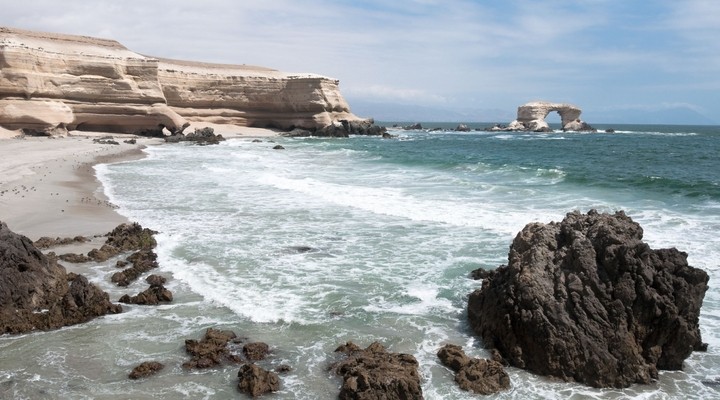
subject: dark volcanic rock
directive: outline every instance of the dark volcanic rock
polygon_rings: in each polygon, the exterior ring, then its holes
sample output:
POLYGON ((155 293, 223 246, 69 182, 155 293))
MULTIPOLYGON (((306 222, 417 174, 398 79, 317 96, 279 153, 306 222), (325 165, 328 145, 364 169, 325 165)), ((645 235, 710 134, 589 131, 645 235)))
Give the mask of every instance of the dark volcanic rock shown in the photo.
POLYGON ((78 236, 71 238, 62 238, 58 237, 54 239, 49 237, 43 236, 34 242, 35 247, 42 249, 46 249, 51 247, 71 244, 78 243, 82 243, 90 241, 90 239, 83 236, 78 236))
POLYGON ((110 313, 118 313, 122 311, 121 306, 110 303, 108 294, 91 284, 82 275, 68 274, 62 266, 57 264, 56 259, 42 254, 27 237, 13 233, 5 223, 0 222, 0 334, 11 333, 20 333, 36 330, 47 330, 88 321, 96 317, 110 313))
POLYGON ((177 132, 164 138, 167 143, 190 142, 193 142, 200 145, 205 145, 218 144, 222 141, 227 140, 220 134, 214 134, 214 129, 210 127, 206 127, 200 129, 196 128, 193 133, 184 134, 181 132, 177 132))
POLYGON ((119 302, 128 304, 149 305, 157 305, 161 303, 167 303, 172 302, 173 298, 172 292, 168 290, 162 285, 151 285, 149 288, 135 296, 123 295, 119 300, 119 302))
POLYGON ((100 249, 93 249, 88 253, 88 257, 98 262, 102 262, 123 252, 142 250, 151 250, 157 245, 153 235, 158 232, 156 232, 146 228, 142 228, 140 224, 136 223, 130 224, 122 224, 117 226, 112 232, 108 233, 106 241, 100 249))
POLYGON ((254 364, 245 364, 240 369, 238 373, 239 382, 238 385, 238 389, 242 392, 246 393, 254 397, 267 393, 278 391, 280 387, 280 381, 278 376, 276 373, 262 369, 254 364))
POLYGON ((255 342, 243 345, 243 353, 248 361, 253 362, 262 360, 266 358, 270 351, 269 347, 266 343, 260 342, 255 342))
POLYGON ((125 270, 116 273, 111 276, 111 281, 119 286, 127 286, 145 272, 158 267, 157 258, 157 254, 150 250, 143 250, 135 253, 128 257, 128 261, 132 262, 132 267, 124 269, 125 270))
POLYGON ((437 354, 442 363, 453 370, 456 374, 455 379, 461 389, 472 392, 485 395, 496 393, 500 391, 509 389, 510 385, 510 380, 502 365, 498 362, 493 360, 477 359, 479 358, 472 359, 467 356, 460 346, 448 344, 440 349, 437 354))
POLYGON ((129 375, 129 379, 138 379, 147 377, 155 374, 164 368, 164 365, 158 362, 150 361, 148 362, 144 362, 133 369, 129 375))
POLYGON ((166 282, 166 278, 162 276, 153 274, 154 275, 149 275, 146 279, 146 281, 149 285, 154 286, 161 286, 165 284, 166 282))
POLYGON ((634 383, 647 383, 657 378, 657 369, 678 370, 692 351, 704 349, 698 324, 700 309, 707 288, 708 276, 704 271, 687 265, 687 254, 674 249, 653 250, 642 241, 643 229, 622 212, 610 215, 591 210, 586 216, 578 212, 569 213, 561 223, 530 223, 515 238, 509 251, 509 265, 501 267, 483 281, 482 288, 470 294, 468 308, 469 322, 488 348, 496 348, 510 364, 542 374, 585 383, 597 387, 626 387, 634 383))
POLYGON ((316 130, 313 134, 314 136, 331 137, 347 137, 350 135, 359 135, 380 136, 388 130, 384 127, 376 125, 372 119, 364 119, 362 120, 340 120, 322 128, 316 130))
POLYGON ((234 353, 230 342, 237 337, 235 333, 231 331, 224 331, 208 328, 203 339, 199 341, 192 339, 187 339, 185 342, 186 352, 192 356, 191 360, 183 364, 183 368, 199 368, 197 369, 209 368, 220 364, 224 361, 235 363, 243 362, 241 357, 234 353))
POLYGON ((353 343, 349 342, 339 347, 336 351, 345 353, 348 357, 334 366, 335 372, 343 377, 343 383, 339 396, 340 400, 361 399, 384 399, 388 400, 401 399, 423 399, 417 360, 411 355, 406 354, 390 353, 380 344, 375 342, 363 350, 353 343))
POLYGON ((92 259, 82 254, 71 253, 67 253, 57 256, 60 260, 72 263, 83 263, 87 262, 92 261, 92 259))

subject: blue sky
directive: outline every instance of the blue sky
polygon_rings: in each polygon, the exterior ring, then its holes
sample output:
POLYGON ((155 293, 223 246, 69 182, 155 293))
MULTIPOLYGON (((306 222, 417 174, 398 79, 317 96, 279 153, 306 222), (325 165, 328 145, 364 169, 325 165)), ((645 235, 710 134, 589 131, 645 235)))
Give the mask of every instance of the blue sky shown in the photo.
POLYGON ((291 72, 314 72, 340 79, 342 90, 352 107, 353 102, 414 105, 441 109, 470 110, 495 110, 512 114, 518 105, 538 99, 573 103, 583 108, 586 121, 634 111, 656 115, 681 109, 699 113, 720 124, 720 0, 649 1, 607 0, 564 1, 523 0, 497 1, 465 1, 405 0, 387 1, 311 0, 237 1, 135 0, 113 1, 0 1, 0 26, 113 38, 142 54, 201 61, 260 65, 291 72))

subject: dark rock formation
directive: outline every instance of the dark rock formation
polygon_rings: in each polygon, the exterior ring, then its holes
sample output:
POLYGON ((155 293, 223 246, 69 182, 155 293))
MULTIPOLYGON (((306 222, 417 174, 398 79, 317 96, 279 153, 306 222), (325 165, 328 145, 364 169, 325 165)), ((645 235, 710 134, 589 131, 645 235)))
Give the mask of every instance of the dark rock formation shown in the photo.
POLYGON ((165 277, 158 275, 152 274, 154 275, 150 275, 146 278, 146 282, 150 285, 153 286, 160 286, 164 285, 167 281, 165 277))
POLYGON ((134 380, 143 378, 154 375, 164 368, 164 365, 158 362, 152 361, 147 361, 149 362, 144 362, 134 368, 129 375, 129 378, 134 380))
POLYGON ((248 361, 251 362, 260 361, 266 358, 270 351, 269 347, 266 343, 260 342, 254 342, 243 345, 243 353, 248 361))
POLYGON ((481 288, 470 295, 468 307, 469 322, 488 348, 496 348, 510 364, 537 373, 585 383, 597 387, 626 387, 634 383, 647 383, 657 378, 657 369, 678 370, 693 350, 705 350, 698 325, 700 309, 707 286, 708 276, 704 271, 687 265, 687 254, 674 249, 653 250, 642 241, 643 229, 623 213, 600 214, 592 209, 586 216, 578 212, 569 213, 561 223, 530 223, 515 238, 510 249, 508 266, 502 266, 484 280, 481 288))
POLYGON ((462 132, 468 132, 472 130, 465 124, 459 124, 455 129, 455 131, 462 132))
POLYGON ((150 270, 158 267, 157 258, 157 254, 150 250, 143 250, 135 253, 128 257, 128 261, 132 262, 132 267, 123 270, 112 275, 111 281, 119 286, 127 286, 132 282, 139 278, 140 275, 150 270))
POLYGON ((207 127, 200 129, 196 128, 193 133, 184 134, 180 132, 175 133, 171 136, 165 137, 165 141, 169 143, 188 142, 192 142, 201 145, 207 145, 218 144, 222 141, 227 140, 220 134, 215 134, 213 128, 207 127))
POLYGON ((335 350, 346 354, 347 358, 334 366, 335 372, 343 377, 343 383, 339 396, 340 400, 358 399, 385 399, 389 400, 400 399, 423 399, 417 361, 412 355, 387 352, 381 344, 375 342, 363 350, 352 342, 348 343, 339 347, 335 350))
POLYGON ((140 224, 136 223, 130 224, 122 224, 115 228, 112 232, 108 233, 106 241, 100 249, 93 249, 88 254, 89 257, 98 262, 102 262, 121 253, 126 252, 140 250, 148 250, 152 249, 157 245, 153 235, 158 232, 156 232, 146 228, 142 228, 140 224))
POLYGON ((510 380, 502 365, 498 362, 493 360, 477 359, 471 359, 464 352, 460 346, 448 344, 440 349, 437 354, 442 363, 451 369, 456 373, 455 380, 461 389, 472 392, 485 395, 496 393, 510 388, 510 380))
POLYGON ((90 239, 83 236, 77 236, 73 238, 62 238, 58 237, 54 239, 49 237, 43 236, 34 242, 34 246, 39 249, 46 249, 57 246, 88 242, 90 239))
POLYGON ((20 333, 36 330, 49 330, 88 321, 96 317, 111 313, 118 313, 122 311, 121 306, 110 303, 108 294, 88 282, 83 275, 67 274, 65 269, 53 258, 44 256, 27 237, 13 233, 5 223, 0 222, 0 334, 11 333, 20 333))
POLYGON ((172 292, 167 289, 162 285, 151 285, 148 289, 134 296, 130 296, 126 294, 121 297, 118 301, 127 304, 150 305, 157 305, 161 303, 167 303, 172 302, 173 298, 172 292))
POLYGON ((275 150, 285 150, 285 147, 281 145, 276 145, 272 148, 275 150))
MULTIPOLYGON (((295 128, 287 132, 284 132, 280 134, 281 136, 292 137, 307 137, 312 136, 312 131, 305 129, 299 128, 295 128)), ((257 140, 257 142, 262 142, 259 140, 257 140)))
POLYGON ((423 128, 421 124, 419 123, 416 123, 403 127, 404 130, 422 130, 423 128))
POLYGON ((268 371, 254 364, 245 364, 240 369, 238 373, 239 382, 238 385, 238 389, 242 392, 255 397, 268 393, 278 391, 280 387, 280 381, 278 376, 275 372, 268 371))
POLYGON ((92 259, 82 254, 71 253, 67 253, 65 254, 59 255, 58 258, 63 261, 73 263, 83 263, 87 262, 92 261, 92 259))
POLYGON ((208 328, 202 340, 186 339, 185 344, 186 352, 192 356, 191 360, 183 364, 183 368, 195 368, 199 369, 208 368, 218 365, 225 361, 236 363, 242 362, 241 357, 236 353, 236 349, 232 345, 231 341, 237 338, 236 334, 231 331, 224 331, 208 328))
POLYGON ((379 136, 386 132, 386 128, 381 126, 375 125, 373 119, 365 120, 350 120, 342 119, 324 127, 316 130, 313 134, 314 136, 329 137, 347 137, 350 135, 362 135, 379 136))

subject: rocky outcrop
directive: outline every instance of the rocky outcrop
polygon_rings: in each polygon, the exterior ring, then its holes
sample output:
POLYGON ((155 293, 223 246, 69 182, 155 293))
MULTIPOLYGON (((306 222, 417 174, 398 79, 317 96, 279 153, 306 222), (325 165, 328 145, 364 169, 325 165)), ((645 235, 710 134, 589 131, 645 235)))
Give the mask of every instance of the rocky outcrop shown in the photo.
POLYGON ((596 131, 591 126, 580 119, 581 109, 573 105, 564 103, 531 102, 518 107, 517 118, 506 126, 496 125, 488 130, 499 131, 522 131, 545 132, 552 131, 545 119, 550 112, 556 112, 560 115, 562 129, 566 131, 596 131))
POLYGON ((468 315, 472 327, 487 347, 497 349, 509 364, 541 374, 584 383, 597 387, 626 387, 634 383, 648 383, 657 378, 658 369, 679 370, 692 350, 704 350, 699 328, 699 315, 709 277, 704 271, 687 265, 687 254, 673 248, 654 250, 642 241, 643 229, 622 212, 611 215, 591 211, 586 214, 570 212, 561 223, 533 223, 526 226, 515 238, 510 249, 508 265, 486 274, 481 288, 469 296, 468 315))
POLYGON ((163 127, 173 133, 181 132, 191 122, 286 129, 301 128, 315 132, 331 126, 332 136, 338 136, 336 127, 348 128, 347 121, 361 128, 343 134, 377 134, 379 127, 364 128, 365 123, 373 124, 352 114, 347 103, 340 93, 338 80, 314 74, 293 74, 256 66, 214 64, 155 58, 132 52, 114 40, 0 28, 0 126, 9 129, 22 129, 27 133, 51 134, 73 129, 163 136, 163 127))
POLYGON ((455 372, 455 380, 461 389, 472 392, 485 395, 493 394, 510 388, 510 380, 501 363, 494 360, 488 360, 476 358, 472 359, 466 355, 460 346, 448 344, 440 349, 437 354, 442 363, 455 372))
POLYGON ((121 253, 130 251, 141 250, 147 251, 153 249, 157 244, 153 235, 158 232, 143 227, 137 223, 121 224, 106 235, 107 239, 101 248, 92 250, 88 253, 88 257, 99 262, 103 262, 121 253))
POLYGON ((249 394, 253 397, 257 397, 267 393, 278 391, 280 388, 280 380, 276 372, 268 371, 254 364, 244 364, 238 372, 239 383, 238 381, 238 388, 241 392, 249 394))
POLYGON ((193 132, 186 135, 180 132, 175 133, 169 136, 165 137, 165 141, 170 143, 189 142, 201 145, 209 145, 218 144, 226 139, 220 134, 215 134, 213 128, 207 127, 200 129, 196 128, 193 132))
POLYGON ((377 399, 397 400, 404 399, 423 399, 417 359, 409 354, 390 353, 380 344, 375 342, 363 350, 352 342, 348 343, 339 347, 336 352, 346 353, 347 358, 334 366, 335 372, 343 377, 343 383, 339 396, 340 400, 377 399))
POLYGON ((118 313, 122 311, 121 306, 110 303, 108 294, 91 284, 82 275, 70 274, 52 258, 44 256, 27 237, 13 233, 5 223, 0 222, 0 334, 29 332, 35 330, 49 330, 88 321, 96 317, 111 313, 118 313))
POLYGON ((199 341, 192 339, 186 339, 185 344, 186 352, 191 355, 191 359, 183 364, 183 367, 190 369, 195 368, 200 369, 209 368, 220 364, 226 361, 233 363, 241 363, 242 359, 233 345, 233 341, 238 337, 233 331, 223 331, 211 328, 207 328, 204 338, 199 341))

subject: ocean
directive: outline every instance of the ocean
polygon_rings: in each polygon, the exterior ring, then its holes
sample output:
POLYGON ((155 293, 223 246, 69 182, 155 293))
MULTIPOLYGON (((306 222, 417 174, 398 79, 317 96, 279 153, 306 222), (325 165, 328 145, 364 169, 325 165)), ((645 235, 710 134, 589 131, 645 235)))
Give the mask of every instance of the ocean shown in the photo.
MULTIPOLYGON (((425 399, 465 399, 472 396, 456 387, 451 371, 440 365, 435 354, 446 342, 461 345, 470 356, 489 357, 468 326, 465 309, 468 294, 481 285, 468 276, 476 268, 493 269, 506 262, 511 239, 528 223, 559 221, 571 210, 624 211, 644 228, 644 240, 653 248, 675 247, 688 253, 689 264, 704 269, 711 276, 701 315, 701 330, 710 350, 691 354, 683 371, 664 371, 657 382, 621 389, 595 389, 538 376, 509 367, 512 389, 489 397, 495 399, 720 399, 720 126, 615 125, 615 133, 540 133, 425 131, 390 130, 397 138, 355 137, 344 139, 288 138, 228 140, 216 146, 165 145, 146 148, 146 159, 95 167, 107 195, 120 213, 158 232, 159 269, 155 272, 167 276, 174 303, 158 306, 124 306, 126 312, 57 331, 0 337, 0 398, 142 399, 219 399, 244 398, 236 391, 238 365, 191 372, 183 370, 185 339, 199 339, 208 327, 234 330, 241 337, 270 344, 273 353, 261 366, 291 365, 292 371, 281 376, 282 389, 268 399, 336 399, 342 381, 327 368, 336 358, 332 350, 349 340, 364 347, 377 340, 392 351, 413 354, 419 361, 425 399), (153 377, 136 382, 126 378, 136 364, 152 360, 166 364, 165 370, 153 377)), ((123 289, 109 283, 114 260, 107 264, 71 266, 84 272, 116 301, 124 293, 136 294, 147 287, 143 280, 123 289)), ((452 128, 457 124, 422 124, 428 127, 452 128)))

